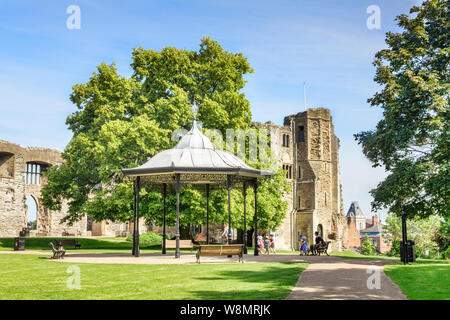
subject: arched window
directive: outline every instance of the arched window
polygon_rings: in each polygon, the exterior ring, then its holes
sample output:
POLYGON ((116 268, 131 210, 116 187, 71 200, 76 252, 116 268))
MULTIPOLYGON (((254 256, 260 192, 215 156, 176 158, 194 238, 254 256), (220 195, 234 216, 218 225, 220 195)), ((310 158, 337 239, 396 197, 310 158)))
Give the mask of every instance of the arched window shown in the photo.
POLYGON ((26 200, 27 210, 27 228, 30 230, 36 230, 37 228, 37 218, 38 208, 37 203, 34 197, 32 196, 28 196, 26 200))
POLYGON ((320 223, 317 227, 317 231, 319 234, 319 236, 323 238, 323 228, 321 224, 320 223))
POLYGON ((13 154, 6 152, 0 152, 0 177, 7 177, 9 178, 14 177, 14 154, 13 154))
POLYGON ((298 140, 299 142, 303 142, 304 140, 304 126, 300 126, 299 128, 298 126, 298 140))

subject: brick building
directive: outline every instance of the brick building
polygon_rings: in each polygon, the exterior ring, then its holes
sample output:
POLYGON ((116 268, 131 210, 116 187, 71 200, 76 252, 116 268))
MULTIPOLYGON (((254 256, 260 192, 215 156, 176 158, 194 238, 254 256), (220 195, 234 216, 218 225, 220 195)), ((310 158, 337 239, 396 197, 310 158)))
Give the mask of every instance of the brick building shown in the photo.
POLYGON ((366 239, 366 235, 376 246, 377 253, 385 253, 389 251, 391 247, 387 240, 384 239, 382 234, 383 226, 377 215, 373 215, 370 219, 366 219, 357 201, 352 202, 347 214, 348 235, 346 248, 360 249, 362 242, 366 239))

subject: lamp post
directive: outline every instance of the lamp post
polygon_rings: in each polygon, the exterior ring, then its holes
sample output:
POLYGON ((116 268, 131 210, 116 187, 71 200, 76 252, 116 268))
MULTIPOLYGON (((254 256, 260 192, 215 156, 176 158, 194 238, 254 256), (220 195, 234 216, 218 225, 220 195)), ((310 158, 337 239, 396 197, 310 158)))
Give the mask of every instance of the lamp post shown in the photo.
POLYGON ((408 262, 408 247, 407 240, 407 228, 406 223, 407 215, 406 213, 402 213, 402 235, 403 253, 403 260, 404 264, 407 264, 408 262))

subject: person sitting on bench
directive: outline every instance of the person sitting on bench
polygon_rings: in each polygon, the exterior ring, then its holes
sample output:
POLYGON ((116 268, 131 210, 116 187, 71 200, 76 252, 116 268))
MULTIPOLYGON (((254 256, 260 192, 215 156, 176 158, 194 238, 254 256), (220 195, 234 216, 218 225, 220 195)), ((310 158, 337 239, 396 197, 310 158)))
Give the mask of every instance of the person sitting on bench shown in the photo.
POLYGON ((317 255, 317 249, 325 245, 325 244, 324 240, 320 237, 318 232, 315 232, 315 244, 311 244, 310 250, 313 255, 317 255))

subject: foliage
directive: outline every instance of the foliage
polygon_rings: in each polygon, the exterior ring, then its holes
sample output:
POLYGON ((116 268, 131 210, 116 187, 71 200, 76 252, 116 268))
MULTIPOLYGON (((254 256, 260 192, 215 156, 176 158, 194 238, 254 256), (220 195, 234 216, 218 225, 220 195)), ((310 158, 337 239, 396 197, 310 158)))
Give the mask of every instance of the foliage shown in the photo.
MULTIPOLYGON (((163 237, 163 235, 162 234, 158 234, 151 231, 148 231, 148 232, 140 234, 139 237, 139 245, 143 247, 150 246, 161 245, 163 237)), ((129 234, 126 240, 132 242, 133 240, 133 234, 129 234)))
POLYGON ((448 260, 450 256, 450 247, 449 247, 445 250, 444 254, 444 258, 448 260))
MULTIPOLYGON (((416 249, 416 257, 429 257, 438 258, 440 255, 439 247, 436 241, 436 234, 439 234, 439 229, 441 221, 440 217, 435 215, 425 218, 415 217, 407 220, 407 228, 408 240, 414 240, 416 249)), ((389 255, 400 255, 400 243, 402 240, 402 227, 401 218, 392 214, 389 214, 385 222, 383 229, 383 237, 391 242, 392 242, 392 248, 389 255)))
POLYGON ((27 224, 27 228, 30 230, 36 230, 37 228, 37 220, 32 220, 34 221, 28 221, 27 224))
MULTIPOLYGON (((137 48, 133 50, 132 59, 133 77, 127 78, 119 75, 115 66, 102 63, 86 84, 75 84, 70 98, 79 110, 68 116, 66 123, 74 135, 62 155, 64 163, 52 167, 45 173, 49 181, 42 190, 42 203, 52 210, 59 210, 64 202, 68 201, 69 213, 63 220, 71 223, 80 219, 87 214, 95 221, 107 220, 118 221, 132 220, 133 214, 133 183, 121 179, 120 172, 121 168, 133 168, 145 163, 151 156, 174 145, 169 136, 178 128, 189 128, 192 117, 189 106, 195 101, 199 106, 198 118, 205 129, 218 129, 223 135, 227 129, 250 129, 251 115, 249 102, 241 91, 245 85, 244 75, 253 72, 246 58, 240 53, 226 52, 217 42, 206 37, 201 40, 199 51, 166 47, 159 52, 137 48)), ((275 177, 260 184, 259 189, 258 217, 262 228, 274 228, 280 224, 287 208, 287 203, 282 200, 282 195, 290 189, 283 172, 279 170, 275 177)), ((204 192, 184 185, 180 198, 181 202, 180 222, 182 226, 204 223, 206 219, 206 200, 204 192)), ((161 190, 144 186, 141 191, 141 215, 147 219, 161 225, 163 216, 161 190)), ((227 190, 221 189, 212 192, 210 200, 210 222, 220 223, 227 221, 227 190)), ((242 186, 236 185, 232 193, 232 227, 243 226, 242 186)), ((167 225, 175 225, 175 197, 172 191, 167 198, 167 225)), ((248 202, 248 224, 253 216, 252 195, 249 191, 248 202)), ((256 163, 255 167, 260 168, 263 163, 256 163)))
MULTIPOLYGON (((443 220, 441 220, 438 232, 436 232, 433 239, 437 244, 439 246, 439 250, 442 252, 447 251, 450 246, 450 217, 446 216, 443 220)), ((444 257, 446 257, 445 254, 444 257)))
POLYGON ((361 249, 361 253, 364 255, 371 255, 375 254, 376 250, 376 246, 368 236, 366 234, 366 239, 362 242, 361 249))
POLYGON ((373 209, 389 208, 396 216, 406 212, 410 218, 414 215, 425 217, 435 214, 448 217, 450 210, 450 176, 449 167, 450 126, 449 97, 450 85, 449 81, 450 29, 447 0, 428 0, 420 6, 415 6, 409 11, 414 17, 400 15, 396 19, 403 32, 397 33, 388 32, 386 36, 387 48, 378 52, 375 57, 376 75, 374 80, 383 88, 367 101, 383 109, 383 119, 379 121, 375 130, 362 132, 355 135, 356 140, 362 145, 364 154, 372 162, 374 167, 383 166, 391 173, 371 193, 374 198, 372 205, 373 209))

